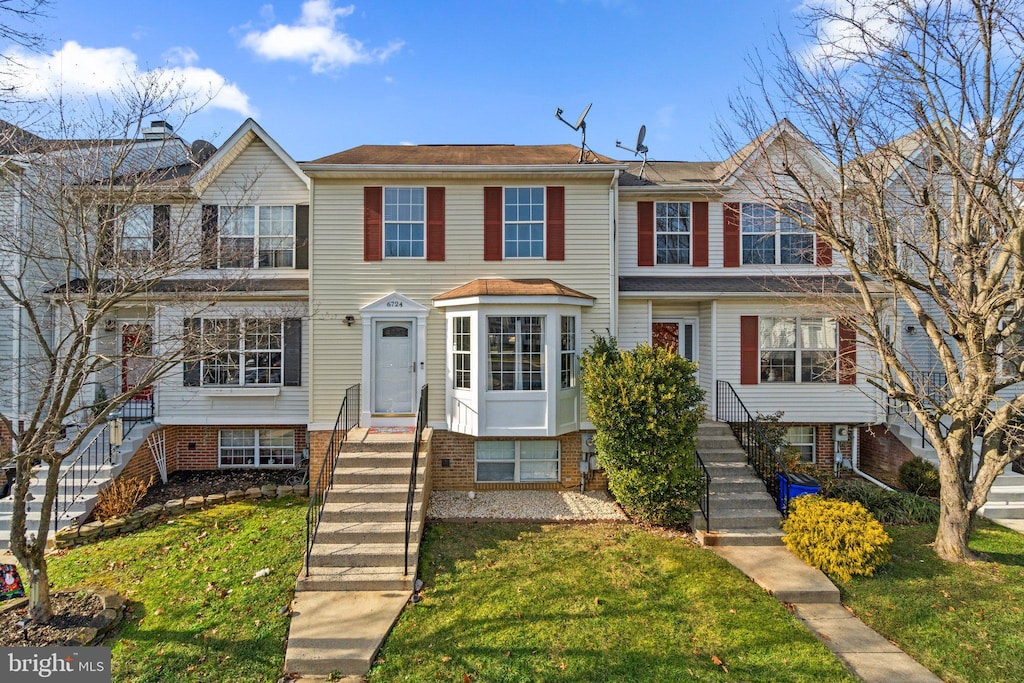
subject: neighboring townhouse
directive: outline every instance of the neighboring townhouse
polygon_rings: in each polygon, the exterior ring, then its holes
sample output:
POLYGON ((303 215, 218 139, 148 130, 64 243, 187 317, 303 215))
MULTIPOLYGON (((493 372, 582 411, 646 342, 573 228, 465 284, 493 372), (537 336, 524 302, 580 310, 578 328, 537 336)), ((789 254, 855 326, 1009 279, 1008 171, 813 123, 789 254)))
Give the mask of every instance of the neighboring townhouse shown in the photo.
MULTIPOLYGON (((199 346, 203 360, 182 363, 142 394, 153 397, 155 424, 162 427, 169 469, 262 468, 291 468, 300 465, 306 444, 310 371, 308 345, 308 271, 309 181, 288 154, 250 118, 190 178, 190 197, 178 239, 201 247, 197 266, 160 285, 145 316, 126 311, 117 321, 110 344, 133 344, 139 334, 199 346)), ((130 382, 130 367, 121 370, 119 381, 130 382)), ((152 465, 144 457, 137 466, 144 470, 152 465)))
POLYGON ((837 321, 835 300, 854 292, 843 280, 844 269, 832 259, 831 248, 807 227, 815 220, 812 207, 794 205, 781 212, 769 205, 758 183, 758 157, 784 145, 791 155, 797 149, 807 165, 826 176, 832 172, 831 164, 786 121, 723 162, 648 162, 642 172, 635 164, 621 177, 619 193, 619 341, 626 348, 642 341, 673 347, 698 364, 698 378, 707 395, 708 417, 715 418, 717 402, 732 400, 733 391, 754 416, 782 411, 789 443, 798 449, 803 460, 831 470, 839 457, 850 463, 860 435, 858 427, 883 421, 885 411, 878 394, 858 367, 870 368, 870 354, 858 347, 855 331, 837 321))
POLYGON ((615 330, 616 284, 613 275, 617 180, 625 165, 595 155, 578 164, 579 150, 571 146, 457 145, 362 146, 299 165, 311 181, 311 329, 310 439, 314 463, 321 455, 347 387, 361 385, 363 427, 408 427, 414 424, 420 386, 429 385, 429 424, 435 428, 432 442, 434 487, 455 489, 581 486, 580 459, 588 436, 577 371, 577 355, 593 336, 615 330))

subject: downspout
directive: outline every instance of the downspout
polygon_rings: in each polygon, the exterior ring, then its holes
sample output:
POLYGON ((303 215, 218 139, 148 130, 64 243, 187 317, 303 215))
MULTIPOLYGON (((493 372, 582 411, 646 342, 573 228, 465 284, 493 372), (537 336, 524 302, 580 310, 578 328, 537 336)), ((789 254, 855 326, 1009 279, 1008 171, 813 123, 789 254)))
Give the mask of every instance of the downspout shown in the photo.
POLYGON ((609 304, 609 334, 618 339, 617 319, 618 299, 617 283, 618 261, 618 254, 616 241, 617 203, 618 180, 620 173, 620 169, 615 169, 612 181, 609 187, 609 241, 610 263, 609 304))
POLYGON ((714 414, 714 420, 718 421, 717 410, 717 370, 718 366, 717 359, 717 342, 718 322, 717 299, 711 300, 711 328, 710 332, 711 338, 711 399, 712 403, 711 407, 714 414))
POLYGON ((888 491, 893 491, 894 489, 886 484, 860 470, 858 466, 859 456, 859 425, 853 428, 853 439, 851 447, 851 459, 852 471, 859 476, 876 485, 888 491))

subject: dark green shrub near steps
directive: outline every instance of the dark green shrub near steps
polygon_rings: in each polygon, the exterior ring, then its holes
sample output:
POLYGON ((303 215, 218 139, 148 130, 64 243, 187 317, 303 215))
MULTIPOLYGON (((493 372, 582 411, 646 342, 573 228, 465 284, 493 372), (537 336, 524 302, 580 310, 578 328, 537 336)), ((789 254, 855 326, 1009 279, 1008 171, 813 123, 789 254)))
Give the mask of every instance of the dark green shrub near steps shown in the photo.
POLYGON ((940 487, 939 473, 935 466, 919 457, 915 457, 902 464, 898 471, 900 485, 909 492, 928 497, 935 498, 939 497, 940 487))
POLYGON ((935 502, 925 497, 903 491, 889 491, 870 483, 857 480, 834 479, 823 483, 820 493, 823 497, 852 502, 859 502, 866 508, 882 523, 888 525, 909 525, 938 522, 939 508, 935 502))

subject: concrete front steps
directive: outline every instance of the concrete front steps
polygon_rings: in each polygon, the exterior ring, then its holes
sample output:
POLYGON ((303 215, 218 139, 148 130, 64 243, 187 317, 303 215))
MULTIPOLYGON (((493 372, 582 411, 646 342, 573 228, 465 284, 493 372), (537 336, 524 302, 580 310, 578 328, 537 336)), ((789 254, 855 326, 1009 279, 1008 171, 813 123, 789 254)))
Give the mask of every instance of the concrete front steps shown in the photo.
MULTIPOLYGON (((134 426, 129 435, 125 437, 113 464, 101 466, 83 489, 74 504, 61 516, 56 527, 60 530, 80 524, 87 519, 98 499, 98 492, 117 476, 135 453, 144 443, 147 436, 159 427, 148 422, 134 426)), ((42 500, 45 494, 45 483, 48 472, 47 465, 41 465, 34 470, 29 490, 35 501, 28 506, 27 521, 28 534, 33 534, 38 527, 40 516, 38 501, 42 500)), ((10 528, 13 511, 13 501, 10 496, 0 500, 0 551, 10 549, 10 528)), ((61 465, 63 471, 68 469, 75 460, 76 456, 68 456, 61 465)), ((51 519, 50 532, 53 533, 53 523, 51 519)), ((87 447, 91 442, 91 438, 85 441, 87 447)))
POLYGON ((764 485, 751 467, 746 464, 746 456, 727 423, 705 421, 698 427, 697 449, 711 478, 710 491, 710 528, 705 531, 705 521, 698 511, 692 523, 702 544, 712 546, 750 545, 757 546, 781 545, 780 515, 764 485))
POLYGON ((414 434, 370 434, 364 429, 352 430, 340 454, 310 557, 309 575, 302 569, 296 583, 296 595, 285 663, 285 672, 324 676, 336 672, 349 676, 363 676, 369 669, 379 647, 413 591, 429 487, 428 479, 430 429, 423 432, 408 556, 409 574, 405 574, 405 514, 414 434))

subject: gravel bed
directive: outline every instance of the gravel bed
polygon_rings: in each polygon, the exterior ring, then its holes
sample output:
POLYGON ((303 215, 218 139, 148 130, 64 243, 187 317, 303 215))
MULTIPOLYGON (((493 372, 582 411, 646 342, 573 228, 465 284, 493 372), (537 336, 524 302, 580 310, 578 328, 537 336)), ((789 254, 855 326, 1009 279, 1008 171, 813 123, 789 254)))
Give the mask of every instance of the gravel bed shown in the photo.
POLYGON ((605 491, 590 491, 583 493, 576 491, 549 491, 519 490, 515 491, 478 491, 471 500, 467 491, 436 491, 432 493, 427 514, 430 519, 527 519, 550 520, 627 520, 626 516, 605 491))

